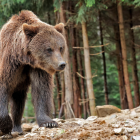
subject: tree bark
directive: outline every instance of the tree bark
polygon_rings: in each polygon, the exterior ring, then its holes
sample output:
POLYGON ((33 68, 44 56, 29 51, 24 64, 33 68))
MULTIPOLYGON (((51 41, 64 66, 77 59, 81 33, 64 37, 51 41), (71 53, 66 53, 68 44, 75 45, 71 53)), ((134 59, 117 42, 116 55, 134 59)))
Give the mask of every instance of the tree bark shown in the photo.
POLYGON ((128 107, 127 97, 126 94, 125 85, 123 71, 122 56, 121 46, 120 39, 119 31, 119 27, 118 25, 114 25, 114 31, 116 44, 117 58, 117 66, 118 70, 119 82, 120 98, 121 106, 122 109, 127 109, 128 107))
MULTIPOLYGON (((72 47, 77 46, 76 33, 76 28, 74 26, 74 22, 72 22, 69 28, 70 30, 70 42, 72 49, 72 62, 73 78, 73 87, 74 101, 73 106, 75 117, 78 118, 80 117, 80 107, 79 103, 80 95, 80 88, 79 79, 76 73, 77 71, 78 73, 78 69, 77 54, 77 50, 72 47)), ((70 5, 69 6, 70 9, 69 9, 71 13, 74 13, 75 12, 74 7, 75 9, 74 1, 69 2, 70 5)))
MULTIPOLYGON (((70 103, 70 105, 73 104, 73 97, 72 84, 71 73, 71 69, 69 61, 69 51, 68 46, 66 46, 64 56, 64 58, 67 63, 66 67, 64 71, 65 87, 65 96, 66 108, 66 112, 65 117, 68 118, 72 118, 73 116, 68 104, 70 103)), ((61 3, 60 12, 60 21, 64 23, 65 25, 66 21, 65 16, 63 9, 63 3, 61 3)), ((67 43, 68 42, 67 39, 67 31, 68 30, 64 29, 63 34, 66 39, 67 43)))
POLYGON ((70 34, 72 49, 72 61, 73 77, 73 85, 74 101, 73 106, 75 117, 77 118, 79 117, 79 113, 80 105, 79 107, 80 92, 79 84, 79 80, 76 73, 78 71, 78 67, 76 66, 78 66, 77 61, 77 54, 76 49, 73 49, 74 46, 76 46, 76 30, 72 25, 70 28, 70 34))
MULTIPOLYGON (((77 54, 78 66, 78 70, 81 75, 84 76, 84 69, 82 56, 81 51, 82 50, 78 49, 77 54)), ((86 81, 84 79, 80 77, 80 83, 81 87, 80 85, 81 89, 82 100, 85 101, 86 97, 85 86, 84 82, 86 81)), ((88 118, 87 117, 87 111, 88 103, 90 102, 85 102, 81 104, 82 106, 83 111, 84 115, 84 119, 88 118)), ((76 38, 77 46, 78 46, 82 45, 80 43, 79 33, 77 29, 76 38)))
POLYGON ((132 62, 132 70, 134 85, 134 92, 135 106, 136 107, 140 105, 139 94, 139 85, 137 71, 137 63, 135 55, 136 54, 134 42, 135 42, 134 35, 134 33, 132 29, 131 28, 133 27, 132 16, 132 9, 129 9, 130 19, 130 33, 129 31, 130 37, 131 50, 132 62))
MULTIPOLYGON (((81 53, 79 49, 77 55, 78 55, 77 58, 78 56, 79 69, 79 73, 84 76, 84 73, 82 63, 81 53)), ((82 78, 80 78, 81 88, 82 98, 84 102, 86 98, 85 93, 84 79, 82 78)), ((85 103, 87 102, 83 103, 83 107, 84 119, 88 118, 87 117, 87 113, 86 110, 87 108, 86 107, 87 103, 85 103)))
POLYGON ((121 108, 123 109, 127 109, 129 108, 128 105, 127 97, 126 92, 124 78, 123 70, 122 55, 121 45, 120 38, 119 26, 118 19, 117 5, 113 5, 115 6, 113 13, 112 12, 114 19, 114 23, 117 23, 113 25, 114 29, 115 39, 116 44, 117 60, 118 75, 119 77, 118 76, 119 80, 119 84, 120 96, 121 108))
POLYGON ((123 69, 125 84, 126 89, 127 97, 129 108, 130 109, 134 108, 133 107, 133 100, 132 98, 130 84, 128 71, 127 60, 126 44, 125 39, 124 29, 123 18, 122 7, 120 2, 118 1, 117 1, 118 17, 119 21, 120 37, 121 45, 122 49, 123 65, 123 69))
POLYGON ((92 116, 96 115, 95 106, 95 100, 93 88, 92 77, 91 71, 90 56, 89 48, 88 39, 87 31, 86 26, 86 24, 83 20, 82 22, 82 33, 83 37, 84 53, 85 67, 86 75, 87 80, 86 78, 88 92, 89 96, 90 110, 92 116))
MULTIPOLYGON (((106 68, 106 64, 105 51, 104 47, 105 46, 101 47, 103 54, 102 52, 103 64, 104 78, 104 82, 105 96, 105 103, 108 104, 109 104, 108 93, 107 81, 106 68)), ((100 35, 101 45, 105 44, 103 42, 103 32, 102 25, 101 21, 102 23, 101 13, 99 10, 99 21, 100 35)))
POLYGON ((48 14, 48 23, 51 24, 51 19, 49 11, 48 14))

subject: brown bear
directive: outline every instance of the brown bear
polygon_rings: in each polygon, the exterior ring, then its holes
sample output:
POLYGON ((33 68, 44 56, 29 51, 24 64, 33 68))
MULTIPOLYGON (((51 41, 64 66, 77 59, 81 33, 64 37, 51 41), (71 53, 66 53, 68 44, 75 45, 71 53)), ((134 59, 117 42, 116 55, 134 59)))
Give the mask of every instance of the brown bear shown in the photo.
POLYGON ((51 113, 51 107, 53 84, 53 75, 55 71, 59 71, 64 69, 66 64, 63 58, 66 42, 62 34, 64 26, 62 23, 52 26, 48 24, 41 21, 33 12, 27 10, 23 10, 19 15, 14 15, 2 28, 0 32, 0 129, 4 134, 8 133, 12 131, 17 131, 22 134, 21 121, 23 113, 28 88, 31 84, 31 93, 37 122, 39 126, 48 127, 56 127, 59 125, 49 117, 51 113), (11 119, 8 113, 8 102, 10 102, 11 114, 11 119))

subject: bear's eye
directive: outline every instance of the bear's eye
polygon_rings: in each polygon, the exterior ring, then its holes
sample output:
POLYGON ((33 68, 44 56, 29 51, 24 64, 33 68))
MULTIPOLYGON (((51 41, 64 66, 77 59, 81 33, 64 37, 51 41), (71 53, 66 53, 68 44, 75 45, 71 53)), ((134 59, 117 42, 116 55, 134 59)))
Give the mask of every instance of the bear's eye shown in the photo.
POLYGON ((48 48, 47 50, 50 54, 53 50, 51 48, 48 48))
POLYGON ((64 47, 60 47, 60 52, 62 52, 63 48, 64 47))

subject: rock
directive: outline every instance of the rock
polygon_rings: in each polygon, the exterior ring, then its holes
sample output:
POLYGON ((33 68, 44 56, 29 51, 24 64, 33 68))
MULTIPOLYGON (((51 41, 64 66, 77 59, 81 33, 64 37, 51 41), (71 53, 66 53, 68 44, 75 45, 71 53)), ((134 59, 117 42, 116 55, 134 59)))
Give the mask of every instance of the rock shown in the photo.
POLYGON ((117 128, 121 125, 119 124, 112 124, 112 127, 117 128))
POLYGON ((26 123, 22 124, 22 127, 23 131, 28 132, 30 132, 32 128, 32 126, 28 124, 24 124, 26 123))
POLYGON ((140 117, 138 117, 138 121, 140 122, 140 117))
POLYGON ((53 121, 64 123, 65 121, 65 120, 57 118, 56 118, 52 120, 55 120, 53 121))
POLYGON ((41 127, 37 130, 44 131, 45 131, 46 127, 41 127))
POLYGON ((79 118, 72 118, 64 120, 70 122, 79 120, 79 118))
POLYGON ((19 132, 11 132, 11 133, 13 137, 13 138, 18 137, 19 132))
POLYGON ((140 140, 140 136, 132 136, 132 139, 135 140, 140 140))
POLYGON ((23 136, 25 137, 31 137, 37 135, 37 133, 29 133, 25 135, 23 136))
POLYGON ((127 134, 128 133, 126 129, 124 127, 123 130, 124 128, 123 134, 127 134))
POLYGON ((137 129, 133 131, 134 136, 135 135, 138 135, 139 133, 139 131, 137 129))
POLYGON ((123 134, 124 129, 122 128, 116 128, 115 130, 114 128, 114 133, 117 134, 123 134))
POLYGON ((136 109, 135 107, 135 112, 138 113, 140 113, 140 107, 139 105, 136 109))
POLYGON ((85 121, 77 120, 79 121, 76 121, 74 122, 82 126, 87 122, 85 121))
POLYGON ((126 129, 128 133, 133 133, 134 130, 136 130, 136 128, 124 128, 126 129))
POLYGON ((33 127, 31 130, 31 132, 36 132, 38 129, 39 128, 33 127))
POLYGON ((45 135, 46 132, 45 131, 41 131, 40 134, 41 135, 45 135))
POLYGON ((121 139, 122 140, 128 140, 128 137, 125 135, 120 137, 121 139))
POLYGON ((86 119, 88 121, 93 121, 97 119, 97 116, 91 116, 86 119))
POLYGON ((50 136, 53 137, 56 135, 53 133, 51 133, 50 136))
POLYGON ((113 124, 117 124, 117 119, 113 118, 114 119, 104 119, 106 123, 112 125, 113 124))
POLYGON ((124 109, 126 110, 121 110, 122 113, 126 115, 130 114, 132 112, 128 109, 124 109))
POLYGON ((140 126, 137 128, 140 133, 140 126))
POLYGON ((117 117, 117 116, 118 115, 115 114, 111 115, 112 116, 108 119, 113 119, 117 117))
POLYGON ((135 125, 135 122, 133 120, 129 119, 128 118, 125 122, 125 125, 123 126, 127 127, 131 127, 135 125))
POLYGON ((138 116, 134 110, 133 110, 130 115, 130 117, 131 119, 136 118, 138 118, 138 116))
POLYGON ((118 108, 112 105, 106 105, 102 106, 98 106, 97 105, 96 110, 98 117, 104 117, 111 114, 116 113, 121 113, 121 110, 118 108))

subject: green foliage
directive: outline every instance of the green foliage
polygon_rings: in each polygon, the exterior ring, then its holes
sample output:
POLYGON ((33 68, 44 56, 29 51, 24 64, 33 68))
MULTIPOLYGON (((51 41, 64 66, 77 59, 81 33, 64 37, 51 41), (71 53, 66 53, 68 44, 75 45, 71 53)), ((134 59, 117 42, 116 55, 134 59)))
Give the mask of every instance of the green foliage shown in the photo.
POLYGON ((78 12, 77 21, 76 19, 77 23, 82 21, 86 21, 85 17, 86 19, 86 12, 88 9, 84 3, 82 6, 81 5, 78 12))
POLYGON ((47 0, 29 0, 31 1, 27 0, 0 0, 0 27, 2 26, 4 22, 6 22, 9 18, 10 17, 14 14, 18 14, 21 10, 27 10, 27 9, 32 11, 40 16, 44 14, 44 12, 48 11, 52 11, 53 9, 53 1, 47 0))
POLYGON ((135 6, 136 4, 136 7, 140 7, 140 1, 138 0, 134 0, 133 4, 134 3, 135 6))
POLYGON ((86 6, 89 7, 90 7, 95 4, 95 0, 85 0, 86 6))
MULTIPOLYGON (((26 117, 34 117, 35 115, 33 106, 32 102, 31 91, 31 87, 28 92, 27 97, 26 103, 23 116, 26 117)), ((29 122, 35 119, 28 119, 27 121, 29 122)))

